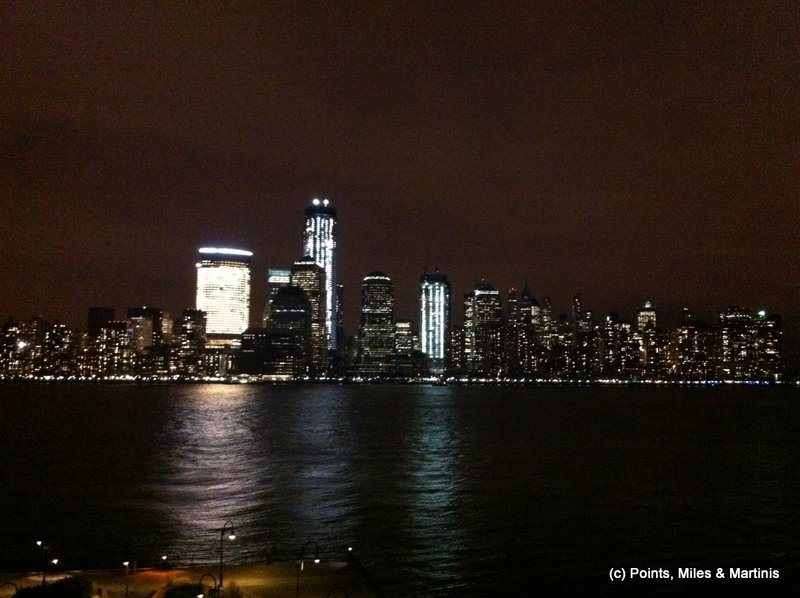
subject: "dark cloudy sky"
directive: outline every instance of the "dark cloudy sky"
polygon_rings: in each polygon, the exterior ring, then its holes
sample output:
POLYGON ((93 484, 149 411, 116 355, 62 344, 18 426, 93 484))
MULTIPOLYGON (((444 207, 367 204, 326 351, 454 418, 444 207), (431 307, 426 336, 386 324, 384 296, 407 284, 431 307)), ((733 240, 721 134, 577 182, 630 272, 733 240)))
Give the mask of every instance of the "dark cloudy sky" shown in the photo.
POLYGON ((84 326, 87 306, 152 304, 174 313, 194 304, 195 250, 203 244, 224 244, 254 250, 254 315, 264 298, 265 268, 287 266, 301 254, 303 208, 314 195, 326 195, 339 209, 340 266, 351 333, 359 302, 360 279, 373 269, 383 270, 395 280, 398 316, 414 316, 418 279, 427 261, 448 273, 454 285, 455 311, 461 317, 460 297, 482 278, 503 290, 527 280, 535 296, 551 295, 556 311, 567 311, 574 292, 600 315, 613 309, 630 316, 644 298, 666 307, 687 304, 706 314, 732 303, 800 314, 800 201, 800 5, 796 2, 251 2, 34 2, 25 0, 0 3, 0 315, 27 318, 37 314, 84 326))

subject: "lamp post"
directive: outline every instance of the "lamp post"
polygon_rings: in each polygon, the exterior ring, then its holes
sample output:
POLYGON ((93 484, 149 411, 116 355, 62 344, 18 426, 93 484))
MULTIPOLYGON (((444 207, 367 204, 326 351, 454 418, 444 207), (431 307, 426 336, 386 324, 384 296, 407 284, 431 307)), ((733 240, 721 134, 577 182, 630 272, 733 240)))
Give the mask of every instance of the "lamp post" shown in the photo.
POLYGON ((302 545, 298 554, 298 560, 296 564, 296 597, 299 598, 300 592, 300 573, 304 568, 304 564, 305 550, 307 546, 312 545, 315 547, 315 554, 314 563, 317 564, 320 562, 319 553, 319 543, 316 541, 308 541, 302 545))
POLYGON ((46 574, 48 566, 47 556, 48 550, 48 546, 44 544, 42 540, 36 540, 36 545, 41 552, 42 572, 42 585, 46 585, 46 574))
POLYGON ((197 596, 197 598, 204 598, 203 581, 206 577, 210 577, 213 581, 213 586, 211 590, 210 596, 218 595, 218 591, 217 580, 213 575, 209 573, 204 573, 201 577, 198 583, 200 587, 200 592, 197 596))
POLYGON ((229 525, 230 527, 230 532, 228 538, 231 541, 235 539, 234 524, 230 521, 226 521, 220 531, 219 565, 219 579, 218 592, 221 592, 223 588, 223 551, 225 532, 229 525))
POLYGON ((128 561, 124 561, 123 564, 125 567, 125 598, 128 598, 129 590, 129 568, 130 562, 128 561))

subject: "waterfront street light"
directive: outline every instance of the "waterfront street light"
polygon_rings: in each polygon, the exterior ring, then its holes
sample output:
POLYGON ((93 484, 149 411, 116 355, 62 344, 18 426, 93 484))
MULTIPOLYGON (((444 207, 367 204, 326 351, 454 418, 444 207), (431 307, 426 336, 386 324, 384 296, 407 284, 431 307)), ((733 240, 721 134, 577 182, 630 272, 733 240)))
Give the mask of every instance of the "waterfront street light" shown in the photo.
POLYGON ((48 546, 44 544, 42 540, 36 540, 36 545, 41 551, 42 573, 42 585, 46 585, 46 574, 48 566, 47 555, 49 550, 48 546))
POLYGON ((207 577, 210 577, 214 584, 209 594, 211 596, 219 596, 219 591, 216 578, 210 573, 204 573, 201 577, 198 583, 200 591, 197 596, 197 598, 204 598, 205 593, 204 592, 203 580, 207 577))
POLYGON ((226 529, 230 526, 230 532, 228 538, 231 541, 235 539, 235 532, 233 523, 230 521, 226 521, 220 531, 219 565, 219 579, 218 592, 221 592, 223 588, 223 549, 226 529))
POLYGON ((129 568, 130 562, 128 561, 124 561, 123 564, 125 567, 125 598, 128 598, 129 590, 129 568))
POLYGON ((320 561, 319 554, 319 543, 316 541, 308 541, 302 545, 298 554, 298 559, 296 565, 296 597, 299 598, 300 592, 300 574, 304 567, 305 551, 307 546, 313 545, 315 548, 315 554, 314 563, 318 565, 320 561))

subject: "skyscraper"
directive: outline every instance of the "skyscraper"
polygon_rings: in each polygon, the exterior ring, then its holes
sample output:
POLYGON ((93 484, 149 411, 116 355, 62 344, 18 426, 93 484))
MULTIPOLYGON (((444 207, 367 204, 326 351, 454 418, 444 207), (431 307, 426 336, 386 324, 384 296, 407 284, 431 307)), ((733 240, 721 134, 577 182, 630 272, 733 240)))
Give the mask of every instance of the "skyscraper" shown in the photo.
POLYGON ((196 264, 197 276, 196 308, 206 313, 206 347, 238 346, 240 334, 249 326, 250 294, 250 268, 252 252, 237 249, 205 247, 199 249, 200 261, 196 264))
POLYGON ((422 352, 426 354, 431 372, 435 374, 440 374, 444 371, 447 357, 450 321, 450 285, 446 275, 437 270, 432 273, 426 273, 421 277, 420 286, 420 339, 422 352))
POLYGON ((382 272, 375 271, 365 277, 362 284, 362 293, 361 316, 359 331, 359 353, 358 358, 360 371, 365 374, 384 374, 393 370, 395 350, 394 304, 393 285, 391 279, 382 272))
POLYGON ((327 359, 327 349, 325 321, 326 306, 325 285, 325 270, 310 256, 305 256, 293 264, 290 274, 290 283, 292 287, 296 287, 304 292, 309 303, 310 319, 310 349, 311 361, 313 368, 312 375, 318 375, 326 369, 327 359))
POLYGON ((315 198, 310 206, 305 207, 304 254, 309 256, 325 270, 325 329, 327 348, 335 350, 338 346, 338 311, 337 306, 338 300, 336 266, 336 245, 337 241, 336 228, 337 211, 327 199, 321 200, 315 198))
POLYGON ((263 313, 262 322, 265 327, 267 326, 270 318, 271 304, 277 292, 284 287, 289 286, 290 282, 291 271, 287 269, 276 269, 270 268, 267 272, 267 282, 268 298, 263 313))
POLYGON ((465 296, 465 316, 464 320, 465 340, 465 366, 469 374, 490 377, 499 376, 502 370, 503 348, 503 318, 502 307, 499 292, 492 286, 483 282, 476 285, 473 291, 465 296))

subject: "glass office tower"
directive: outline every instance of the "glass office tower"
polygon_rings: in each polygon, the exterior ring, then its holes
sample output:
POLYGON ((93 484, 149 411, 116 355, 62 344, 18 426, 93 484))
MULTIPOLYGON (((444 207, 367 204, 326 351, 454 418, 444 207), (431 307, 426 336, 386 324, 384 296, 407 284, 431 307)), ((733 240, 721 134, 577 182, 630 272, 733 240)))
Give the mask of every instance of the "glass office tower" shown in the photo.
POLYGON ((446 275, 438 271, 427 273, 421 277, 420 288, 420 337, 421 349, 427 356, 430 369, 432 374, 440 374, 444 372, 447 357, 450 320, 450 285, 446 275))
POLYGON ((339 311, 337 307, 338 299, 336 265, 336 245, 337 241, 336 228, 337 209, 330 204, 329 200, 314 199, 311 205, 305 208, 304 249, 302 254, 309 256, 325 270, 325 328, 326 342, 328 349, 334 350, 338 348, 338 330, 339 326, 338 317, 339 311))
POLYGON ((200 261, 196 264, 197 276, 196 308, 206 313, 206 327, 207 347, 238 346, 241 333, 249 327, 250 293, 250 268, 252 252, 237 249, 205 247, 199 249, 200 261))

